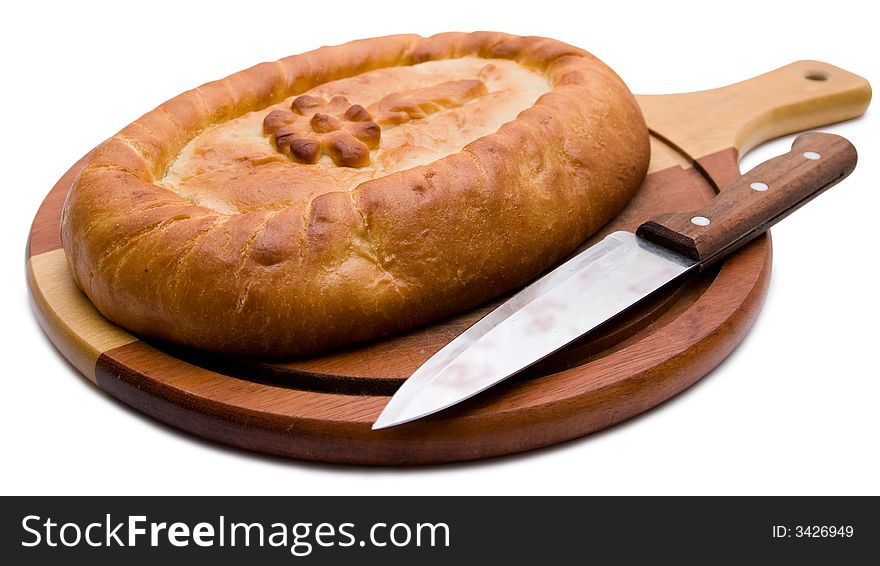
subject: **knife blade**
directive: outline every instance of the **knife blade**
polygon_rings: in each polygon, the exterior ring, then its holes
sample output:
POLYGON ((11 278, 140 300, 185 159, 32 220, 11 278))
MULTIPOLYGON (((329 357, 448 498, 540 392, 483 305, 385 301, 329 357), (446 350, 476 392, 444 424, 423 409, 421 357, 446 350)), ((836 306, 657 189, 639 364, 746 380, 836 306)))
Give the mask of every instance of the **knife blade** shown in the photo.
POLYGON ((436 413, 482 392, 553 353, 687 273, 707 268, 767 231, 769 227, 850 174, 857 163, 857 152, 848 140, 832 134, 810 133, 797 136, 790 152, 760 164, 724 190, 703 209, 695 212, 665 214, 642 224, 635 233, 616 232, 572 258, 511 297, 440 350, 413 373, 396 392, 373 425, 374 430, 399 425, 436 413))

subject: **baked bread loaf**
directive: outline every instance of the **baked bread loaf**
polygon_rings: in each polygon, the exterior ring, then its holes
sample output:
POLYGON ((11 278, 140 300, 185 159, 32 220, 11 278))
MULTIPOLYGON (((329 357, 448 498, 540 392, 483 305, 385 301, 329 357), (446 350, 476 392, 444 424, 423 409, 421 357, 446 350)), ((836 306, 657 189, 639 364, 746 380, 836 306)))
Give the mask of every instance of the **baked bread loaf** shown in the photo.
POLYGON ((133 332, 202 349, 250 355, 302 355, 420 325, 477 304, 523 284, 567 255, 622 208, 643 181, 649 158, 648 132, 636 101, 617 75, 589 53, 555 40, 484 32, 442 34, 428 38, 405 35, 362 40, 265 63, 184 93, 157 107, 93 150, 64 203, 62 241, 75 280, 103 315, 133 332))

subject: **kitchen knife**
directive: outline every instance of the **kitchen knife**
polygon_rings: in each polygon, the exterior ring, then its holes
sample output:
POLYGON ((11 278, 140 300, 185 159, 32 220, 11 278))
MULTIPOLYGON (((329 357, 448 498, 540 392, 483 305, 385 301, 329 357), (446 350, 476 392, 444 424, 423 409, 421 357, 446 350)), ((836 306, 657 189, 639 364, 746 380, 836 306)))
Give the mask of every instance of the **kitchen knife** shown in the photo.
POLYGON ((825 133, 805 133, 794 139, 791 152, 762 163, 721 192, 704 208, 696 212, 664 214, 639 226, 636 233, 614 232, 597 244, 580 253, 514 295, 444 347, 413 373, 394 395, 372 427, 377 430, 409 422, 448 408, 485 390, 556 351, 688 272, 701 270, 717 262, 766 231, 771 226, 851 173, 857 163, 857 151, 845 138, 825 133))

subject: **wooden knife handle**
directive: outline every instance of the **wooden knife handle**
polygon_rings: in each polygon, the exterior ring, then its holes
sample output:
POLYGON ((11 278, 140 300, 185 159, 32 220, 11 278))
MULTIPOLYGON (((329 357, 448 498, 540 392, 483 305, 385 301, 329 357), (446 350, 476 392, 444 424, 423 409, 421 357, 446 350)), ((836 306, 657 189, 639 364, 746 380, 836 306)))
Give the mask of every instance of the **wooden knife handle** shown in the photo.
POLYGON ((720 193, 709 205, 695 212, 666 214, 644 223, 637 229, 637 235, 698 261, 703 268, 723 258, 763 233, 780 220, 827 189, 841 181, 853 171, 857 162, 856 148, 845 138, 830 134, 814 132, 800 135, 794 141, 790 152, 760 164, 720 193))

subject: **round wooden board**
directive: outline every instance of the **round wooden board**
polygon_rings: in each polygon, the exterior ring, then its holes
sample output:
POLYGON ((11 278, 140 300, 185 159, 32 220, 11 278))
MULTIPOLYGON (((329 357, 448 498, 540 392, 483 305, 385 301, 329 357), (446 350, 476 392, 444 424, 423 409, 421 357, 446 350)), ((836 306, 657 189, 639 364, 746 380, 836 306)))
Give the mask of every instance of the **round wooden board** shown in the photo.
MULTIPOLYGON (((28 283, 40 322, 60 351, 83 373, 105 391, 146 414, 199 436, 247 449, 310 460, 381 465, 432 463, 475 459, 523 451, 556 443, 602 429, 656 406, 696 382, 728 355, 744 336, 757 315, 768 287, 771 258, 770 238, 762 237, 713 270, 699 274, 653 298, 512 380, 436 416, 395 428, 372 432, 371 425, 395 389, 417 366, 494 306, 490 304, 423 329, 307 359, 285 360, 223 357, 140 340, 101 317, 72 281, 61 246, 59 228, 64 197, 78 172, 78 163, 52 189, 35 217, 28 245, 28 283)), ((862 114, 869 98, 841 100, 839 92, 864 92, 862 79, 830 66, 841 80, 820 92, 806 91, 793 95, 807 68, 815 70, 816 62, 800 62, 719 91, 639 98, 653 132, 651 172, 634 201, 586 245, 617 229, 633 230, 644 220, 659 213, 697 208, 738 175, 737 148, 784 133, 862 114), (682 130, 662 125, 662 119, 687 107, 695 123, 701 97, 708 116, 716 107, 718 93, 741 94, 726 121, 734 125, 714 139, 694 123, 682 130), (778 90, 778 100, 744 105, 744 88, 765 93, 769 84, 778 90), (780 85, 780 75, 793 77, 789 86, 780 85), (753 133, 762 125, 756 116, 766 116, 760 134, 753 133)))

